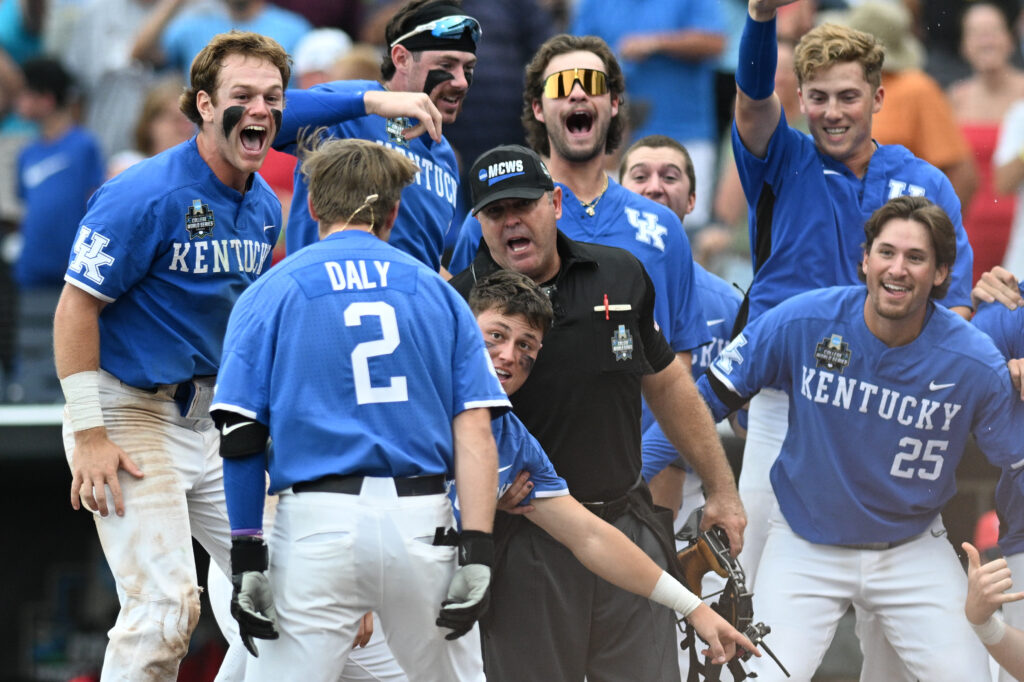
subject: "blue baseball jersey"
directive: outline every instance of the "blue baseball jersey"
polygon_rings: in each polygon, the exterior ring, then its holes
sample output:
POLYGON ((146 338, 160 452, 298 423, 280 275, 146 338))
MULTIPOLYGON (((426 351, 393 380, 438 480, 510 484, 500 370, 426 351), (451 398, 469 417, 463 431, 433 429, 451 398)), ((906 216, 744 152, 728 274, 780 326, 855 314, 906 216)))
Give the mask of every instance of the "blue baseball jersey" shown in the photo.
POLYGON ((90 196, 104 181, 105 169, 99 145, 94 136, 83 128, 74 126, 56 140, 38 139, 28 144, 19 154, 17 166, 18 193, 26 208, 19 228, 23 238, 23 246, 14 268, 16 281, 22 290, 40 287, 58 288, 62 285, 69 254, 90 196))
POLYGON ((888 200, 903 195, 924 196, 944 209, 956 227, 957 255, 952 272, 950 289, 941 304, 948 307, 971 305, 973 254, 962 224, 960 202, 944 173, 897 145, 878 145, 863 179, 858 178, 842 163, 818 151, 811 136, 790 128, 782 115, 763 159, 758 159, 744 147, 734 123, 732 132, 734 156, 747 200, 751 251, 755 274, 750 290, 749 320, 796 294, 819 287, 857 284, 864 240, 864 225, 871 214, 888 200))
MULTIPOLYGON (((388 131, 389 120, 375 115, 366 115, 362 98, 367 90, 385 90, 380 84, 372 81, 337 81, 316 86, 308 90, 288 90, 282 130, 275 140, 275 148, 294 153, 294 144, 301 130, 326 124, 328 137, 372 140, 401 153, 415 162, 420 169, 411 185, 403 190, 399 212, 389 239, 391 245, 413 256, 438 272, 445 238, 454 218, 458 191, 458 169, 453 150, 445 138, 437 144, 426 134, 405 143, 396 143, 388 131)), ((309 214, 307 204, 308 187, 301 172, 301 161, 295 172, 294 192, 286 235, 286 247, 289 254, 318 240, 318 227, 309 214)))
POLYGON ((281 205, 274 193, 257 173, 252 176, 250 188, 243 194, 222 183, 200 156, 194 138, 122 171, 93 194, 77 233, 64 280, 108 303, 99 316, 100 367, 130 385, 145 389, 217 373, 229 314, 239 296, 270 264, 271 251, 280 233, 281 205))
MULTIPOLYGON (((712 340, 708 343, 693 351, 691 357, 691 369, 695 381, 699 379, 731 338, 731 333, 742 299, 735 287, 716 275, 707 271, 697 263, 693 263, 694 273, 698 295, 712 340)), ((644 429, 642 447, 643 467, 642 474, 647 481, 674 461, 681 458, 656 421, 644 429)), ((690 467, 684 466, 687 471, 691 471, 690 467)))
MULTIPOLYGON (((594 217, 587 215, 583 206, 566 185, 556 183, 563 191, 562 214, 557 226, 565 235, 574 240, 622 248, 640 260, 652 281, 656 295, 654 311, 655 321, 675 352, 692 350, 710 341, 694 281, 694 266, 690 246, 678 218, 670 209, 626 189, 610 178, 609 186, 597 205, 594 217)), ((475 256, 481 240, 481 228, 478 220, 470 214, 465 221, 458 236, 449 269, 453 273, 460 272, 469 266, 475 256)))
POLYGON ((929 301, 926 322, 918 337, 906 345, 889 348, 872 334, 864 321, 865 287, 853 286, 811 291, 791 298, 754 320, 721 353, 697 384, 717 419, 767 385, 785 390, 789 398, 789 428, 770 476, 781 510, 792 529, 807 541, 831 545, 895 541, 921 534, 955 492, 955 472, 970 433, 994 465, 1019 465, 1024 437, 1024 404, 1013 397, 1008 370, 990 339, 954 313, 929 301))
POLYGON ((268 465, 271 493, 330 474, 405 477, 454 473, 452 419, 464 410, 483 407, 508 408, 510 404, 497 379, 473 315, 461 297, 435 272, 367 232, 337 232, 281 262, 239 299, 228 324, 223 361, 211 410, 232 411, 268 425, 275 448, 268 465))
MULTIPOLYGON (((1020 466, 1004 467, 995 491, 995 500, 1000 519, 1000 548, 1006 556, 1024 551, 1024 472, 1024 462, 1019 462, 1020 466)), ((980 305, 972 321, 975 326, 988 335, 1006 360, 1024 358, 1024 309, 1019 308, 1012 311, 998 303, 980 305)), ((1024 285, 1020 285, 1020 291, 1024 296, 1024 285)), ((1024 442, 1020 447, 1020 452, 1024 454, 1024 442)))
MULTIPOLYGON (((547 498, 569 495, 567 483, 556 472, 550 460, 539 443, 513 413, 507 412, 492 421, 492 430, 496 442, 499 460, 499 485, 497 493, 499 498, 509 489, 517 476, 524 470, 529 472, 533 487, 518 506, 526 506, 536 498, 547 498)), ((449 482, 449 495, 452 501, 457 521, 461 522, 454 481, 449 482)))

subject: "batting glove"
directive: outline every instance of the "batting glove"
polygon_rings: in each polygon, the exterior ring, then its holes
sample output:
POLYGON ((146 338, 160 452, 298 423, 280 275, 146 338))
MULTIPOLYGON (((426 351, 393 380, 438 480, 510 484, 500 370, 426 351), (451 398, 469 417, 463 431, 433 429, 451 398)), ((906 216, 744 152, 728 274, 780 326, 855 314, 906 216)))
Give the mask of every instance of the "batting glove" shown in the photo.
POLYGON ((467 530, 460 534, 458 551, 459 567, 453 576, 436 624, 441 627, 450 628, 454 631, 446 635, 446 640, 453 640, 466 634, 486 611, 489 603, 489 590, 494 554, 493 538, 491 534, 478 531, 467 530))
POLYGON ((239 625, 239 633, 246 648, 255 658, 259 656, 253 638, 266 639, 277 639, 279 634, 276 628, 277 617, 270 585, 266 573, 268 566, 268 556, 267 547, 263 539, 255 536, 241 536, 232 539, 231 559, 233 591, 231 605, 231 613, 239 625))

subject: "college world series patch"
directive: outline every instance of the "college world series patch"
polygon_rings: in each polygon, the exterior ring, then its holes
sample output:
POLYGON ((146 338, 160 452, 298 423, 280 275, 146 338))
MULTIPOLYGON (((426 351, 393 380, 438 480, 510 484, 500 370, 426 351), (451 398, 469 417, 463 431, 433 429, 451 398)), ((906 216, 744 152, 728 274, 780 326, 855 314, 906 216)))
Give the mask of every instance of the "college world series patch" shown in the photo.
POLYGON ((842 336, 837 334, 832 334, 817 345, 815 351, 816 367, 824 367, 830 370, 838 370, 841 374, 849 364, 851 353, 848 347, 848 343, 843 341, 842 336))
POLYGON ((620 324, 611 339, 611 345, 616 361, 622 361, 631 359, 634 347, 631 333, 624 324, 620 324))
POLYGON ((203 203, 201 199, 195 199, 189 207, 186 214, 185 223, 186 228, 189 233, 190 240, 211 237, 214 226, 214 218, 213 211, 209 209, 208 205, 203 203))

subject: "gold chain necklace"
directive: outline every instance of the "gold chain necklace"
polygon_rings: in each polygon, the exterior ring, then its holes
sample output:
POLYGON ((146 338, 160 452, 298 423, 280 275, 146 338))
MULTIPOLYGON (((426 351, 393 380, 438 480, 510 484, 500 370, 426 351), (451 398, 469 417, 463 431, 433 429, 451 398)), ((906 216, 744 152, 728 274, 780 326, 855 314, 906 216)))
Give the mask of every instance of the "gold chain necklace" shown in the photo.
POLYGON ((584 209, 587 215, 593 217, 595 214, 595 208, 609 187, 609 182, 607 174, 605 174, 605 182, 603 188, 596 198, 589 202, 585 202, 577 198, 584 209))

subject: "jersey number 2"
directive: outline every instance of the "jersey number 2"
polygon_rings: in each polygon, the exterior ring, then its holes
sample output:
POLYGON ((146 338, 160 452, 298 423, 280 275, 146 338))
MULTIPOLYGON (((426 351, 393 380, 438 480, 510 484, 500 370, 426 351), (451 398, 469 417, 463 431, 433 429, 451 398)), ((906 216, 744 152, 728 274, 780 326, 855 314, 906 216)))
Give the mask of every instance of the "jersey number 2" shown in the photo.
POLYGON ((363 317, 374 316, 379 319, 382 335, 381 339, 359 343, 354 347, 351 356, 357 404, 403 402, 408 400, 407 381, 405 376, 391 376, 387 386, 372 386, 369 368, 369 358, 386 355, 393 353, 400 343, 399 333, 394 308, 385 302, 375 302, 356 302, 349 305, 344 312, 344 319, 346 326, 361 326, 363 317))
POLYGON ((925 480, 933 481, 939 478, 943 463, 943 456, 948 446, 948 441, 942 440, 929 440, 924 445, 920 439, 905 437, 898 442, 901 448, 909 447, 909 451, 901 451, 896 454, 890 472, 891 476, 910 479, 916 475, 925 480), (921 465, 916 467, 909 464, 921 458, 921 465))

